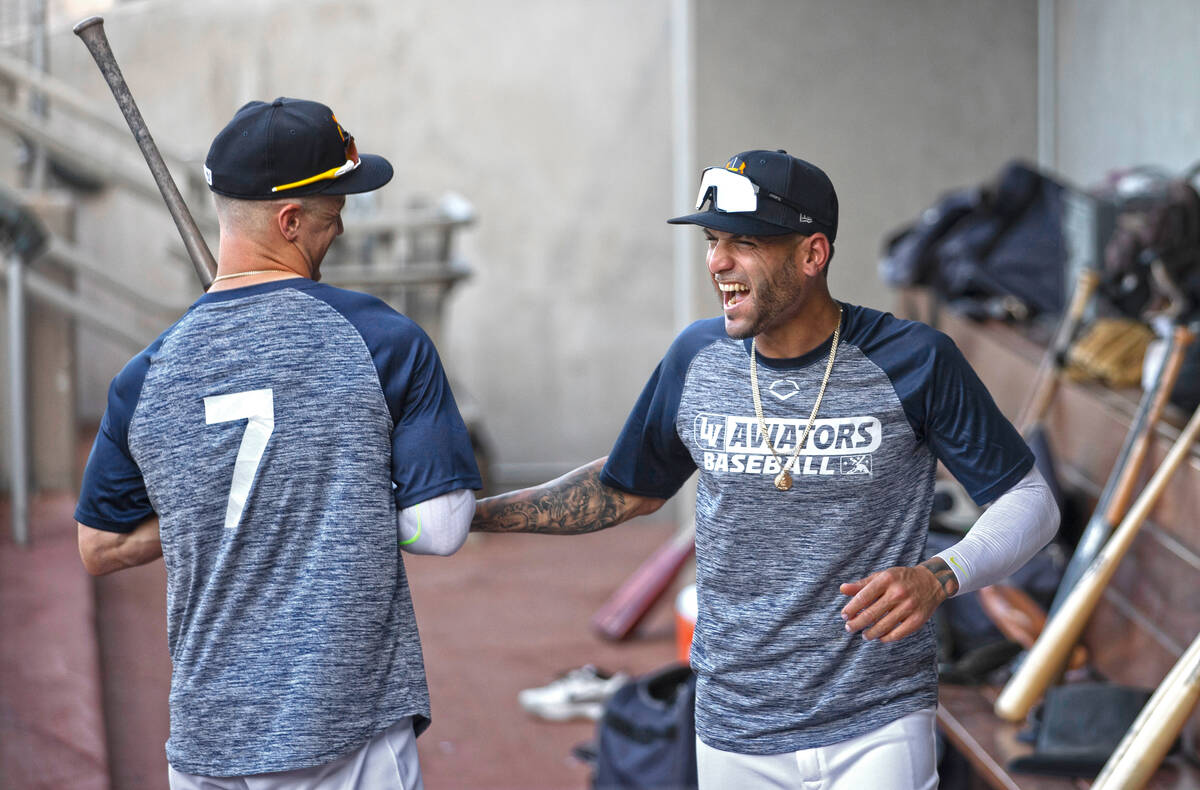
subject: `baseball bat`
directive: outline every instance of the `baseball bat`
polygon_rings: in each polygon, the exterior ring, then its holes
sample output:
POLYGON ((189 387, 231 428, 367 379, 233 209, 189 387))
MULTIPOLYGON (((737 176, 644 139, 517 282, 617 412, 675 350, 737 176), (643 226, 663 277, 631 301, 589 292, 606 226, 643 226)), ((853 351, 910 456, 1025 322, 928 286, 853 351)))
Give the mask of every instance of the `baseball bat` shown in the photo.
POLYGON ((1092 790, 1137 790, 1145 786, 1169 750, 1200 699, 1200 636, 1198 636, 1166 676, 1129 729, 1093 783, 1092 790))
POLYGON ((1097 506, 1081 535, 1061 580, 1050 608, 1051 615, 1057 611, 1103 546, 1115 526, 1125 516, 1154 435, 1154 430, 1164 411, 1179 375, 1188 349, 1195 338, 1194 332, 1179 324, 1169 339, 1166 357, 1155 376, 1153 384, 1143 395, 1135 418, 1097 506))
POLYGON ((1099 280, 1098 274, 1089 268, 1079 274, 1067 309, 1057 328, 1052 342, 1043 357, 1035 376, 1033 392, 1022 411, 1017 422, 1022 435, 1028 436, 1036 429, 1045 415, 1056 391, 1066 362, 1067 351, 1077 331, 1087 306, 1096 290, 1099 280))
POLYGON ((695 522, 689 522, 651 555, 634 572, 594 614, 590 622, 597 633, 607 639, 617 641, 626 639, 641 622, 666 591, 695 549, 695 522))
POLYGON ((1022 721, 1047 687, 1057 679, 1072 649, 1076 644, 1105 588, 1170 479, 1188 455, 1200 429, 1200 408, 1197 408, 1183 431, 1172 445, 1165 458, 1108 542, 1098 554, 1057 612, 1053 615, 1021 665, 1016 670, 996 700, 995 713, 1001 718, 1016 722, 1022 721))
POLYGON ((89 50, 113 94, 146 161, 178 230, 202 286, 207 290, 216 272, 217 264, 178 189, 150 133, 121 72, 104 31, 102 16, 92 16, 76 24, 73 29, 89 50))

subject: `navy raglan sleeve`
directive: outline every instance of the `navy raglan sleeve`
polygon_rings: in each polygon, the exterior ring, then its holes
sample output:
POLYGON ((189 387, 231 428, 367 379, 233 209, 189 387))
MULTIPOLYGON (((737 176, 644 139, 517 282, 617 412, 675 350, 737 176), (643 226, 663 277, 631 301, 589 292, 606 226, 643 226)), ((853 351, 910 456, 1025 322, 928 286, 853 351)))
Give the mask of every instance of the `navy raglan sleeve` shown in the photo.
POLYGON ((368 348, 393 422, 391 466, 394 498, 398 508, 403 509, 440 495, 461 489, 482 489, 482 483, 470 438, 433 342, 417 324, 374 296, 318 285, 309 292, 326 301, 354 325, 368 348))
POLYGON ((668 499, 674 495, 696 469, 695 462, 676 431, 676 421, 688 366, 695 355, 711 339, 707 333, 712 331, 706 322, 698 322, 681 334, 649 379, 628 418, 609 456, 600 478, 605 485, 641 496, 668 499))
POLYGON ((154 514, 141 472, 131 455, 128 445, 128 431, 150 363, 151 351, 147 351, 130 361, 110 385, 106 409, 84 471, 80 494, 74 520, 87 526, 113 532, 127 533, 154 514))
POLYGON ((1017 430, 999 409, 988 391, 952 340, 941 332, 932 332, 932 371, 923 400, 925 438, 934 454, 964 487, 977 504, 982 505, 995 499, 1026 475, 1034 464, 1033 454, 1017 430))
POLYGON ((397 508, 403 509, 443 494, 462 489, 480 490, 484 487, 468 432, 432 340, 415 322, 392 309, 381 299, 362 293, 324 286, 315 286, 309 292, 342 314, 354 327, 365 342, 391 415, 391 482, 397 508))
POLYGON ((392 439, 392 476, 397 507, 402 509, 442 494, 459 489, 481 489, 482 485, 470 438, 433 343, 424 332, 418 330, 393 357, 393 364, 381 367, 382 382, 395 422, 392 439))

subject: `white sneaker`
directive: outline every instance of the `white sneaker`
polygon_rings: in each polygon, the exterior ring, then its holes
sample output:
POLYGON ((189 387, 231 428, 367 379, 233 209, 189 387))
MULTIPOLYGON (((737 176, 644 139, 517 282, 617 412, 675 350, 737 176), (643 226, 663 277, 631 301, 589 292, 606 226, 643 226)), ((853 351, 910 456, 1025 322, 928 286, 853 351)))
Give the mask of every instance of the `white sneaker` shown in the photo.
POLYGON ((522 690, 518 694, 518 702, 527 712, 548 720, 563 721, 577 718, 600 719, 603 714, 604 704, 615 691, 630 680, 629 676, 622 673, 611 674, 598 669, 592 665, 587 665, 572 670, 546 686, 522 690))

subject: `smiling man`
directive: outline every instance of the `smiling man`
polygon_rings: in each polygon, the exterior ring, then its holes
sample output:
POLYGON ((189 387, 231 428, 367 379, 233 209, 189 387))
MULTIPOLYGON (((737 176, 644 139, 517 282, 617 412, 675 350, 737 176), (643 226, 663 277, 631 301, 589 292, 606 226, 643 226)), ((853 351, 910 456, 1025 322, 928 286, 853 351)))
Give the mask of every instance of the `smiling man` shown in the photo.
POLYGON ((753 150, 704 171, 694 214, 669 220, 703 227, 709 272, 724 316, 697 322, 681 332, 648 382, 610 455, 545 485, 479 501, 472 529, 566 534, 601 529, 659 508, 697 469, 696 542, 698 614, 690 659, 697 674, 696 715, 698 765, 701 788, 797 788, 914 790, 935 787, 934 712, 937 700, 936 654, 930 616, 946 597, 996 582, 1023 564, 1055 534, 1059 514, 1028 449, 949 338, 927 326, 833 299, 826 284, 839 219, 833 184, 818 167, 780 151, 753 150), (936 461, 941 460, 980 504, 995 501, 960 544, 934 557, 924 556, 936 461))

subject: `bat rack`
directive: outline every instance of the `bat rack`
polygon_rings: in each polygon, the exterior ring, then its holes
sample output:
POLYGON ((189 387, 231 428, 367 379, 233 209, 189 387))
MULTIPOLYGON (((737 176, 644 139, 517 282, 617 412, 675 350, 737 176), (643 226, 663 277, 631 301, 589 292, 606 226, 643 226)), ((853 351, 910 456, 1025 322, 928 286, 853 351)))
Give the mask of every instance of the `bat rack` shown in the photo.
MULTIPOLYGON (((1172 479, 1093 613, 1083 637, 1095 673, 1114 683, 1154 690, 1200 631, 1200 611, 1194 606, 1194 592, 1200 584, 1200 524, 1194 517, 1200 502, 1200 454, 1195 447, 1172 479)), ((1137 408, 1138 391, 1115 391, 1090 382, 1064 382, 1047 417, 1048 438, 1054 450, 1059 476, 1086 514, 1094 504, 1137 408)), ((1010 760, 1030 753, 1034 747, 1018 738, 1025 727, 1000 720, 992 710, 1000 687, 941 684, 938 727, 987 787, 1009 790, 1075 790, 1089 786, 1086 780, 1017 772, 1008 768, 1010 760)), ((1024 401, 1043 349, 1013 327, 996 323, 977 324, 944 312, 941 327, 952 336, 1005 412, 1012 415, 1024 401)), ((1156 790, 1175 790, 1200 786, 1200 768, 1179 756, 1168 757, 1146 787, 1156 790)), ((1188 416, 1172 406, 1155 432, 1143 480, 1159 465, 1188 416)), ((1184 736, 1197 740, 1200 712, 1194 712, 1184 736)))

